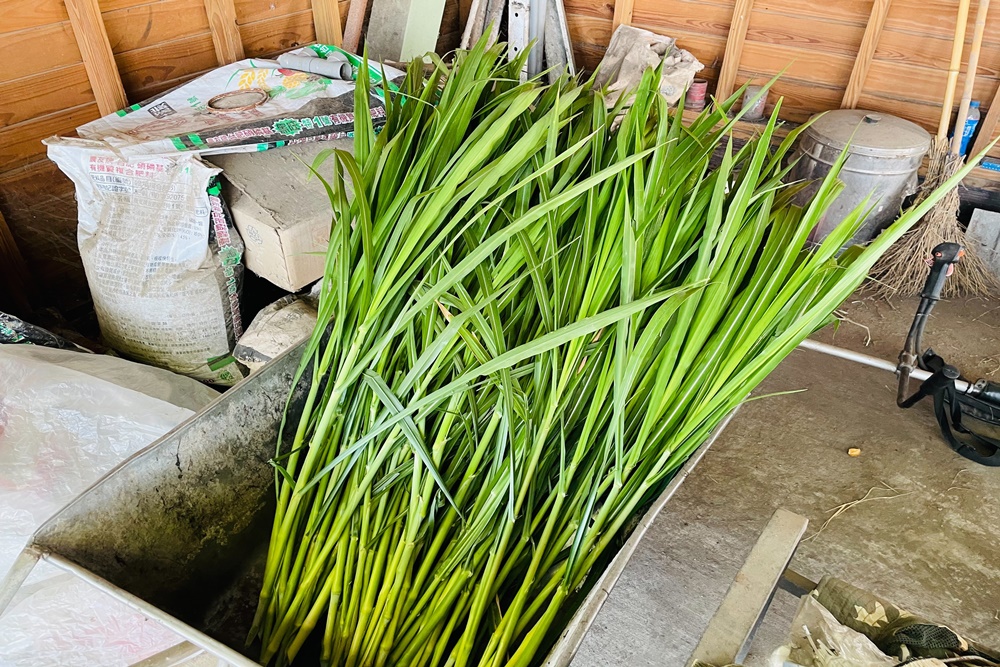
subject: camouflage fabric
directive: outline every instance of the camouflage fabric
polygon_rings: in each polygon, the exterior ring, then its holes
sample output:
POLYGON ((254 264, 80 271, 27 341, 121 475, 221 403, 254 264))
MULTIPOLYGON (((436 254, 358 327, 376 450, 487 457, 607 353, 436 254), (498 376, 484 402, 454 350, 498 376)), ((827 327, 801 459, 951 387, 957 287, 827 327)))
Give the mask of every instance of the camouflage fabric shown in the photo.
POLYGON ((824 577, 812 594, 842 624, 865 635, 886 654, 903 660, 900 664, 915 667, 936 664, 925 659, 947 660, 947 664, 962 667, 1000 667, 1000 654, 965 638, 946 626, 930 622, 914 615, 872 594, 836 578, 824 577))

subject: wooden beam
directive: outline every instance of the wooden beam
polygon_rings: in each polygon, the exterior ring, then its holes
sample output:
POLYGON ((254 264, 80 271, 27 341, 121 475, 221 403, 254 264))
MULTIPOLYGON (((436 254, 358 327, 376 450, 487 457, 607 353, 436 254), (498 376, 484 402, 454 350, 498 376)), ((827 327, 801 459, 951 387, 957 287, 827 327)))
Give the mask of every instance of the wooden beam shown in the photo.
MULTIPOLYGON (((469 12, 469 17, 466 22, 463 29, 463 35, 460 44, 460 48, 465 49, 471 48, 472 44, 480 38, 485 27, 485 20, 488 0, 472 0, 469 12)), ((508 25, 512 16, 508 11, 508 25)), ((509 38, 508 43, 515 41, 509 38)))
POLYGON ((98 0, 65 0, 65 4, 70 21, 100 113, 106 115, 127 107, 128 103, 102 18, 98 0))
POLYGON ((720 101, 726 100, 732 95, 739 66, 747 31, 750 21, 754 0, 736 0, 732 19, 729 31, 716 91, 716 99, 720 101))
POLYGON ((313 15, 316 37, 319 43, 337 46, 343 46, 343 36, 338 0, 313 0, 312 5, 313 15))
POLYGON ((245 55, 241 37, 237 24, 234 0, 204 0, 212 38, 216 55, 219 65, 226 65, 244 59, 245 55))
POLYGON ((631 25, 633 18, 634 0, 614 0, 614 14, 613 18, 612 35, 620 25, 631 25))
POLYGON ((985 118, 980 123, 975 141, 969 153, 969 157, 976 156, 984 150, 992 139, 997 126, 1000 121, 1000 87, 999 85, 992 101, 989 105, 985 118))
POLYGON ((868 22, 841 105, 842 109, 853 109, 857 107, 881 34, 890 6, 891 0, 874 0, 868 22))

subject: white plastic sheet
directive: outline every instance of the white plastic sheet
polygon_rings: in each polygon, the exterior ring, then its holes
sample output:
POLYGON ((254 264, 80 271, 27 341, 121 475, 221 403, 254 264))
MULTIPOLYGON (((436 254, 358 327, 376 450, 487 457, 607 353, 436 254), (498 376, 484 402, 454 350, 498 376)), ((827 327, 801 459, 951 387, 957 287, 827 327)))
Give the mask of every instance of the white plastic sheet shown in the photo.
MULTIPOLYGON (((126 458, 139 451, 219 395, 215 391, 189 378, 117 358, 27 345, 0 345, 0 577, 6 572, 34 530, 49 517, 126 458)), ((41 563, 0 620, 0 667, 106 667, 131 664, 178 642, 178 636, 80 580, 41 563)))
POLYGON ((839 623, 834 616, 811 595, 806 595, 802 599, 785 644, 774 651, 770 657, 769 667, 890 667, 898 662, 882 653, 866 636, 839 623))

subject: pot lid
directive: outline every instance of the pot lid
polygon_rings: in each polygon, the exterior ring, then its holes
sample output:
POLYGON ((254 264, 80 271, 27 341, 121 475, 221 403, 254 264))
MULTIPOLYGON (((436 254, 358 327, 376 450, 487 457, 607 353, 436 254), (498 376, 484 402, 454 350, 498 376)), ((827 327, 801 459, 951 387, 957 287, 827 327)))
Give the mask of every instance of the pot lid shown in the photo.
POLYGON ((879 157, 899 157, 925 154, 930 147, 931 135, 921 127, 914 123, 892 115, 879 112, 862 110, 838 110, 824 113, 804 132, 805 136, 839 151, 850 143, 849 153, 879 157))

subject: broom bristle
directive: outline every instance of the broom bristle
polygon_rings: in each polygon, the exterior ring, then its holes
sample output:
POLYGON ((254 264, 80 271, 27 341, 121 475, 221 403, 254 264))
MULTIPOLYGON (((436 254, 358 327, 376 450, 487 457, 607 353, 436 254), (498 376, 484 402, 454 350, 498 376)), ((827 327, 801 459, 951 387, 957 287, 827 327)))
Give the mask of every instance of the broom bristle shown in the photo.
MULTIPOLYGON (((949 192, 912 230, 907 233, 882 256, 871 271, 872 290, 876 296, 884 297, 917 295, 921 292, 928 274, 927 262, 934 247, 943 242, 960 243, 965 249, 965 255, 945 284, 943 296, 994 294, 1000 290, 1000 283, 990 271, 973 245, 968 244, 958 221, 960 198, 957 188, 949 192)), ((931 192, 951 177, 963 164, 962 158, 950 154, 947 140, 936 139, 932 148, 927 175, 914 206, 918 204, 931 192)))

